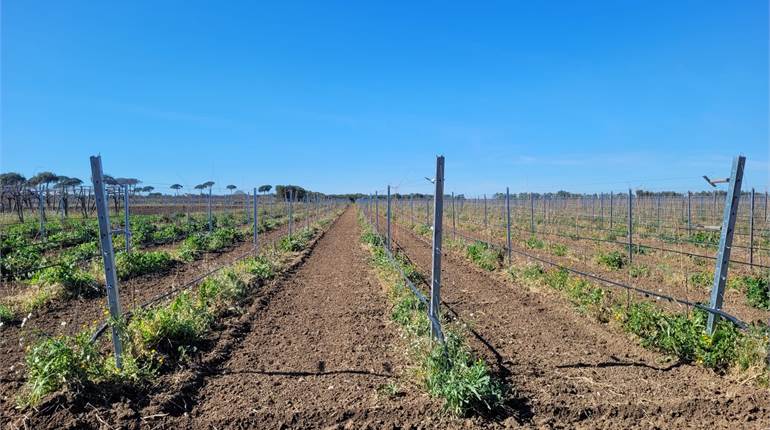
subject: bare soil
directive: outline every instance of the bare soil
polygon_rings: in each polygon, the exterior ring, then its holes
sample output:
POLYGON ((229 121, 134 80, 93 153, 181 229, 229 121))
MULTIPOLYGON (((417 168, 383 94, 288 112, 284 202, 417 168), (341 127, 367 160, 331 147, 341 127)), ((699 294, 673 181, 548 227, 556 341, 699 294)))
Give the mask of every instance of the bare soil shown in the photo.
MULTIPOLYGON (((669 361, 663 355, 644 349, 623 333, 579 313, 562 297, 542 291, 531 291, 525 286, 512 284, 479 269, 462 259, 445 253, 442 271, 442 299, 447 311, 469 325, 474 349, 483 354, 516 392, 521 406, 519 415, 528 426, 554 428, 768 428, 770 424, 770 391, 747 384, 740 384, 702 367, 669 361)), ((430 274, 431 246, 406 228, 395 227, 395 241, 426 276, 430 274)))

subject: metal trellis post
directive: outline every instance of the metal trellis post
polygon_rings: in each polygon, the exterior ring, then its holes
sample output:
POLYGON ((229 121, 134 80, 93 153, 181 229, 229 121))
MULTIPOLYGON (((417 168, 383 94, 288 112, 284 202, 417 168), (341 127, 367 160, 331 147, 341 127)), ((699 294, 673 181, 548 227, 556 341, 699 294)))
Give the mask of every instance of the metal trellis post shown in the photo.
POLYGON ((387 188, 387 245, 387 249, 392 252, 391 243, 391 202, 390 185, 388 185, 387 188))
POLYGON ((38 194, 39 224, 39 228, 42 240, 45 240, 46 236, 45 224, 44 205, 44 197, 41 189, 38 194))
POLYGON ((628 194, 628 250, 629 264, 633 263, 633 210, 633 196, 632 191, 633 190, 629 189, 628 194))
POLYGON ((212 188, 213 187, 209 186, 208 201, 207 205, 208 223, 209 232, 210 234, 213 230, 212 213, 211 198, 212 200, 212 188))
MULTIPOLYGON (((106 285, 108 305, 111 318, 116 319, 121 317, 118 287, 112 239, 112 229, 108 212, 108 203, 105 196, 101 156, 91 156, 90 160, 99 227, 99 234, 106 285)), ((118 328, 114 323, 111 327, 115 359, 117 368, 122 368, 122 345, 118 328)))
POLYGON ((754 226, 755 194, 755 190, 756 189, 752 188, 750 196, 749 228, 749 264, 753 266, 754 254, 754 226))
MULTIPOLYGON (((439 314, 441 279, 442 235, 443 205, 444 183, 444 156, 438 156, 436 166, 434 205, 434 223, 432 243, 432 262, 431 285, 431 295, 429 307, 429 315, 432 320, 439 320, 439 314)), ((431 324, 431 332, 434 337, 438 335, 435 330, 433 324, 431 324)))
POLYGON ((126 254, 130 252, 131 233, 130 228, 130 221, 129 194, 128 185, 124 185, 124 234, 126 254))
MULTIPOLYGON (((740 198, 745 160, 744 156, 739 156, 734 159, 730 177, 728 181, 728 186, 723 217, 723 222, 721 230, 719 249, 716 260, 716 266, 710 302, 710 307, 714 309, 721 309, 723 300, 724 290, 727 278, 735 224, 740 198)), ((712 335, 715 322, 717 321, 717 317, 714 313, 709 313, 707 325, 707 332, 712 335)))
POLYGON ((510 188, 506 187, 506 198, 505 202, 506 208, 506 215, 507 237, 508 263, 510 264, 512 263, 511 258, 512 253, 511 232, 511 228, 510 205, 510 196, 509 189, 510 188))
POLYGON ((253 191, 254 192, 253 201, 253 239, 255 251, 255 256, 258 255, 258 228, 259 224, 258 217, 258 197, 257 188, 255 187, 253 191))

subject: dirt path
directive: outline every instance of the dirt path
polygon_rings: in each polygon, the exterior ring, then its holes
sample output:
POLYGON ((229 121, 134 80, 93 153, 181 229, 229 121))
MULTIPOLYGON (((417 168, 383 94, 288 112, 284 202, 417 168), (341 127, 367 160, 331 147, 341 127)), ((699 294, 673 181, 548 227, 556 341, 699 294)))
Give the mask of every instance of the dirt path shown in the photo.
POLYGON ((336 426, 349 428, 423 426, 455 426, 459 423, 440 412, 440 403, 423 395, 417 387, 408 387, 401 396, 390 397, 382 393, 381 387, 388 383, 405 384, 400 377, 407 365, 396 327, 389 322, 385 294, 368 266, 368 252, 361 247, 355 209, 349 208, 320 240, 306 261, 295 274, 287 279, 262 313, 254 317, 240 346, 220 368, 213 371, 193 401, 188 414, 165 420, 163 426, 178 428, 321 428, 336 426))
MULTIPOLYGON (((524 287, 499 280, 459 259, 446 256, 442 271, 442 297, 448 309, 470 325, 475 336, 471 341, 474 348, 498 366, 498 371, 507 378, 520 397, 518 416, 528 424, 539 427, 637 428, 768 428, 770 424, 770 396, 768 390, 735 383, 706 369, 691 365, 663 364, 661 355, 644 349, 618 331, 579 314, 562 298, 548 292, 531 292, 524 287)), ((394 240, 418 266, 424 274, 430 274, 430 246, 405 229, 395 226, 394 240)))

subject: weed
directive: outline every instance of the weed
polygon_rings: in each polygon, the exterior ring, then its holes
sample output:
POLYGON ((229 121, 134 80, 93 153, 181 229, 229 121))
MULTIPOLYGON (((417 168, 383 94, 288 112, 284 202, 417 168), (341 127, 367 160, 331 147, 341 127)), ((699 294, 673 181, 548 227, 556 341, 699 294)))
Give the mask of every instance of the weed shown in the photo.
POLYGON ((469 259, 483 269, 490 271, 496 270, 502 261, 503 257, 502 252, 491 247, 483 242, 477 241, 467 246, 466 250, 466 254, 469 259))
POLYGON ((87 379, 103 375, 103 358, 98 352, 97 347, 90 342, 88 333, 84 332, 74 337, 57 337, 44 339, 31 348, 26 357, 27 380, 20 403, 24 405, 35 405, 46 395, 55 391, 67 385, 82 385, 87 379))
POLYGON ((527 248, 532 249, 543 249, 545 246, 544 242, 534 236, 532 236, 526 240, 524 244, 527 248))
POLYGON ((621 253, 617 251, 612 251, 607 253, 601 252, 597 254, 596 259, 597 263, 606 267, 613 270, 619 270, 627 264, 627 258, 621 253))
POLYGON ((550 246, 551 253, 556 256, 564 256, 568 253, 567 252, 568 249, 566 245, 555 243, 551 243, 550 246))
POLYGON ((155 273, 169 269, 174 264, 170 254, 164 251, 152 251, 148 252, 136 251, 126 253, 120 253, 116 254, 116 271, 119 280, 124 280, 149 273, 155 273))
POLYGON ((10 306, 9 306, 5 304, 0 304, 0 323, 6 323, 14 320, 15 316, 13 311, 10 306))
POLYGON ((650 275, 650 268, 643 264, 637 264, 629 267, 629 274, 632 278, 647 277, 650 275))

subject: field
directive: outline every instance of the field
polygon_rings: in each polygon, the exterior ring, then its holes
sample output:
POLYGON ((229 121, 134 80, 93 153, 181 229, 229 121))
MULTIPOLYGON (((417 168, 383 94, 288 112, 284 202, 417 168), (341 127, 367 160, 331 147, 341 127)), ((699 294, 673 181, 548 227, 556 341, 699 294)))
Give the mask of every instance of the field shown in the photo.
POLYGON ((768 388, 768 271, 770 248, 763 196, 756 196, 754 210, 744 202, 739 211, 722 318, 711 336, 705 328, 724 194, 699 194, 687 204, 686 196, 633 195, 630 223, 626 195, 539 195, 444 196, 440 306, 430 311, 434 201, 429 195, 329 197, 288 202, 271 195, 260 196, 256 223, 252 198, 247 195, 204 197, 133 197, 127 215, 122 200, 109 200, 122 316, 109 318, 97 223, 89 204, 64 216, 51 207, 41 228, 39 208, 21 214, 6 207, 2 237, 0 423, 5 428, 373 428, 662 427, 766 428, 770 420, 768 388), (112 329, 123 345, 120 368, 114 362, 112 329))

